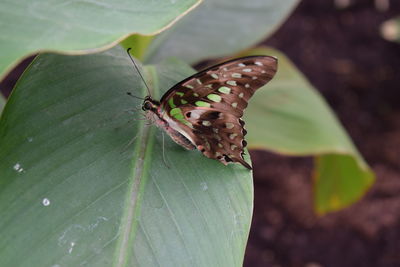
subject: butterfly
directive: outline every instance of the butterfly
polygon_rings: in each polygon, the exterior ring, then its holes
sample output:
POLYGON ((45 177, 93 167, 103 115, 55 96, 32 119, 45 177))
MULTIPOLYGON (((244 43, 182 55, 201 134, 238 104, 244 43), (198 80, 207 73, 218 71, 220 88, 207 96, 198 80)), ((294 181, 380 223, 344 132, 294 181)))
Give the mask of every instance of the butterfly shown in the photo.
POLYGON ((273 78, 277 70, 277 59, 270 56, 249 56, 231 60, 208 68, 193 75, 176 84, 163 95, 160 101, 155 100, 148 96, 143 100, 142 108, 146 113, 146 117, 162 129, 178 144, 189 150, 197 149, 206 157, 217 160, 226 165, 230 162, 239 163, 249 169, 253 169, 243 158, 245 148, 247 144, 244 138, 246 132, 242 118, 244 110, 255 91, 263 86, 273 78))

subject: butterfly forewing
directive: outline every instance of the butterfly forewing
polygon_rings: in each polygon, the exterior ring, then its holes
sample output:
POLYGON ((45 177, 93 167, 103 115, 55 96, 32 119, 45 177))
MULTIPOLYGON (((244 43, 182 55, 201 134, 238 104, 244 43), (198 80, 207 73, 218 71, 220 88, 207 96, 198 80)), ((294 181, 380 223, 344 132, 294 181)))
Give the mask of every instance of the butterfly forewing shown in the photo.
POLYGON ((247 143, 244 139, 245 131, 243 127, 244 123, 241 118, 250 98, 255 91, 272 79, 277 69, 277 59, 267 56, 252 56, 229 61, 212 67, 196 74, 175 85, 162 97, 161 102, 160 112, 166 120, 175 122, 175 129, 190 139, 197 148, 207 157, 217 159, 225 164, 230 161, 238 162, 250 169, 250 165, 243 160, 243 149, 247 143))

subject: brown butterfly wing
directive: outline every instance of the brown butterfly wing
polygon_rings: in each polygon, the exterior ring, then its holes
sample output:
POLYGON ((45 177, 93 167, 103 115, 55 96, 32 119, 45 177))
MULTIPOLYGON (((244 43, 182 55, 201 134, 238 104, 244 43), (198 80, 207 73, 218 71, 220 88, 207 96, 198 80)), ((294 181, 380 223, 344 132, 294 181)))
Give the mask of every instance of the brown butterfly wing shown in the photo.
POLYGON ((192 76, 177 84, 166 93, 161 100, 161 109, 166 119, 175 121, 180 126, 175 129, 191 139, 194 144, 205 156, 218 160, 225 164, 231 161, 240 163, 251 170, 250 165, 243 160, 243 148, 246 146, 244 124, 241 118, 250 98, 255 91, 270 81, 277 71, 277 59, 267 56, 252 56, 233 60, 211 67, 192 76))

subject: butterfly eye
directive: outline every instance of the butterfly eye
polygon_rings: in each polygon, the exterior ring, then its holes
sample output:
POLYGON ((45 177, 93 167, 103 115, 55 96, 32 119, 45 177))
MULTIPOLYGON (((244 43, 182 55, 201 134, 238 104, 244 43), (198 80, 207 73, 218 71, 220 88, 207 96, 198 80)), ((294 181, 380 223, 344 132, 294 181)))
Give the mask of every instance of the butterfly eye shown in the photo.
POLYGON ((143 104, 142 108, 144 111, 149 110, 152 108, 152 105, 150 101, 145 101, 143 104))

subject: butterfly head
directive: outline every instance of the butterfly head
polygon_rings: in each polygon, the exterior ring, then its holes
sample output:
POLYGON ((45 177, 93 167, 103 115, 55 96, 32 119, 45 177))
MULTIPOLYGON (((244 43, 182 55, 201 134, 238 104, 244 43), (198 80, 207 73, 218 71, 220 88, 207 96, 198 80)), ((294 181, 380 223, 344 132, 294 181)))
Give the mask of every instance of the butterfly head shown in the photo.
POLYGON ((158 101, 154 100, 149 96, 146 96, 146 97, 143 102, 142 106, 142 110, 145 111, 153 111, 153 112, 157 110, 160 105, 160 103, 158 101))

